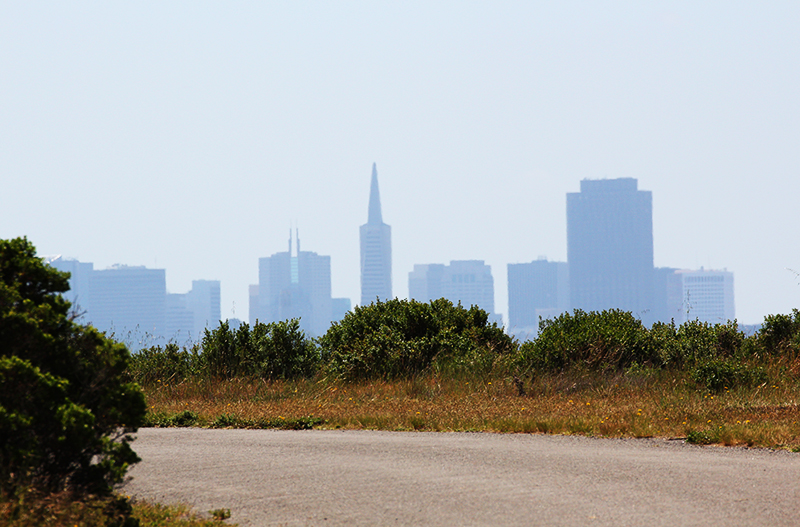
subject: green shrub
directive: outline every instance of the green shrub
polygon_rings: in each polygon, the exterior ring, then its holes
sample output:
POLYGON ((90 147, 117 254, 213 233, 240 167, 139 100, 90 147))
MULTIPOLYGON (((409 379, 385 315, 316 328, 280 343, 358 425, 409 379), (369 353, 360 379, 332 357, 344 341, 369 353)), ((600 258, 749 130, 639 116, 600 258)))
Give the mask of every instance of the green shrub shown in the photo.
POLYGON ((762 367, 750 367, 735 359, 721 360, 714 359, 705 362, 697 366, 692 372, 692 379, 710 392, 719 392, 725 389, 732 389, 738 387, 748 387, 766 382, 768 376, 762 367))
POLYGON ((171 415, 161 412, 153 413, 149 412, 146 417, 144 422, 144 426, 151 427, 190 427, 198 423, 199 417, 195 412, 189 410, 185 410, 171 415))
POLYGON ((92 328, 76 325, 68 316, 70 304, 57 293, 68 291, 68 274, 56 271, 36 256, 35 248, 24 237, 0 243, 0 387, 0 491, 13 493, 27 486, 45 492, 73 491, 107 495, 115 484, 121 481, 128 466, 139 460, 130 446, 131 437, 121 431, 134 431, 142 422, 146 409, 143 395, 136 385, 124 381, 129 354, 124 346, 111 341, 92 328))
POLYGON ((557 371, 574 368, 587 371, 598 372, 609 370, 622 370, 634 364, 648 365, 658 361, 658 357, 654 350, 646 328, 631 313, 618 310, 610 310, 599 312, 586 312, 576 309, 573 314, 565 313, 554 319, 540 321, 538 338, 521 345, 519 354, 515 362, 521 371, 557 371))
POLYGON ((790 315, 780 314, 766 316, 763 324, 756 336, 758 351, 767 356, 783 356, 796 357, 800 355, 800 311, 794 309, 790 315))
POLYGON ((335 323, 319 341, 328 374, 335 378, 350 380, 384 378, 406 378, 431 368, 452 373, 463 371, 477 373, 491 367, 498 356, 510 353, 514 342, 495 323, 489 324, 487 313, 476 306, 466 309, 445 299, 440 299, 427 303, 395 299, 357 307, 346 315, 342 321, 335 323))
MULTIPOLYGON (((218 327, 210 331, 206 328, 201 345, 201 352, 200 367, 202 371, 213 378, 226 379, 239 375, 241 358, 236 345, 236 332, 231 330, 227 321, 222 321, 218 327)), ((242 324, 239 329, 243 333, 249 333, 249 329, 246 324, 242 324)))
POLYGON ((267 429, 302 430, 310 430, 315 426, 324 423, 322 419, 310 416, 295 418, 285 418, 280 416, 276 418, 261 418, 257 419, 243 418, 229 414, 220 414, 211 425, 212 428, 234 428, 267 429))
POLYGON ((252 329, 245 322, 235 332, 230 329, 226 321, 212 331, 206 330, 202 342, 202 350, 199 358, 200 366, 210 377, 223 379, 254 376, 269 379, 291 379, 312 376, 319 368, 319 354, 314 342, 307 338, 300 328, 298 319, 269 323, 256 322, 252 329))
POLYGON ((686 322, 677 328, 674 337, 674 343, 667 348, 661 348, 661 358, 665 365, 680 368, 690 368, 710 360, 724 360, 740 355, 745 338, 744 334, 739 330, 736 321, 732 321, 722 324, 711 324, 696 320, 686 322))
POLYGON ((133 380, 142 385, 147 385, 158 382, 167 383, 180 382, 196 373, 199 359, 196 347, 190 351, 185 348, 180 348, 176 343, 169 343, 163 348, 156 346, 143 349, 131 355, 128 370, 133 380))

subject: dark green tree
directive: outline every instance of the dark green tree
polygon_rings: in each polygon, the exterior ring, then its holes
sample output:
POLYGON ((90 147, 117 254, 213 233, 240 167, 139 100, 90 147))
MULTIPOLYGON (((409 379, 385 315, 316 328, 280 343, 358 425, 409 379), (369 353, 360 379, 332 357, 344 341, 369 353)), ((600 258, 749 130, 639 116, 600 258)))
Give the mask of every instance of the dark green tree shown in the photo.
POLYGON ((125 346, 114 342, 93 328, 77 324, 69 316, 70 304, 59 294, 68 290, 68 274, 57 271, 38 258, 34 247, 25 237, 0 241, 0 490, 10 493, 22 488, 33 488, 45 492, 68 491, 106 495, 122 480, 129 465, 139 460, 130 445, 132 432, 142 423, 146 410, 144 396, 136 384, 126 382, 125 374, 129 353, 125 346))

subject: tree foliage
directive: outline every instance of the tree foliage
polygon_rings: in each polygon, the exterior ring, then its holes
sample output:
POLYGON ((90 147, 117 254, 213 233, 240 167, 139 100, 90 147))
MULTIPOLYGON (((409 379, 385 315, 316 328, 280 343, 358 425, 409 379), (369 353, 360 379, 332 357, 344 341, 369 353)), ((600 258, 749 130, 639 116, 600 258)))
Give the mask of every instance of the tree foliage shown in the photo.
POLYGON ((144 396, 136 385, 124 381, 129 354, 125 347, 108 339, 93 328, 78 325, 68 317, 70 304, 59 294, 68 290, 68 274, 53 269, 36 256, 35 248, 25 237, 0 241, 0 490, 12 492, 21 487, 32 487, 49 492, 65 490, 105 494, 122 479, 128 466, 139 459, 130 447, 131 437, 124 431, 134 431, 142 423, 146 410, 144 396))
POLYGON ((357 307, 346 315, 342 321, 335 323, 319 341, 323 357, 327 362, 327 370, 333 377, 350 380, 360 379, 409 377, 430 368, 457 370, 464 369, 476 373, 491 366, 499 355, 509 353, 513 347, 511 338, 495 323, 488 323, 488 313, 476 306, 466 309, 443 298, 427 303, 396 299, 357 307))

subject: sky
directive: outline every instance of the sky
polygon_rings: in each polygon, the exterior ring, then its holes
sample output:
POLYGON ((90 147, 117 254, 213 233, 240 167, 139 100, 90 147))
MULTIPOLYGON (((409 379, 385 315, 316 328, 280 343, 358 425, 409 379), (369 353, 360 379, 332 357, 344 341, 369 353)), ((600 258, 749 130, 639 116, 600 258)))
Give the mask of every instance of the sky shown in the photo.
POLYGON ((366 221, 372 162, 377 163, 384 221, 392 226, 394 295, 406 298, 412 265, 475 258, 492 266, 497 311, 507 316, 507 265, 540 258, 566 261, 566 193, 579 191, 581 179, 637 177, 639 189, 653 191, 654 265, 733 271, 737 320, 750 324, 800 305, 800 227, 797 216, 800 188, 800 6, 799 2, 533 2, 408 1, 400 2, 192 2, 2 2, 0 12, 0 239, 26 235, 42 255, 62 254, 104 268, 117 263, 166 269, 168 292, 186 293, 194 279, 221 280, 223 318, 248 319, 248 285, 258 281, 258 258, 286 250, 290 225, 298 228, 303 249, 331 256, 333 296, 360 300, 358 227, 366 221))

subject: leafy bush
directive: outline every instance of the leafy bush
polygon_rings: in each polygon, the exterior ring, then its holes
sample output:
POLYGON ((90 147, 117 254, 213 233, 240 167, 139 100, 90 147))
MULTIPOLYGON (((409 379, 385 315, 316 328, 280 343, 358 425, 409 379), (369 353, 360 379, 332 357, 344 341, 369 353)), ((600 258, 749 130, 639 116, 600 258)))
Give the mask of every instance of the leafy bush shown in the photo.
POLYGON ((757 346, 760 352, 766 355, 780 355, 794 357, 800 356, 800 311, 795 308, 791 314, 787 315, 783 314, 773 315, 768 315, 765 319, 763 324, 756 336, 757 346))
POLYGON ((309 430, 323 422, 322 419, 311 416, 295 418, 283 418, 285 417, 255 419, 243 418, 229 414, 220 414, 212 424, 212 428, 234 428, 267 429, 302 430, 309 430))
POLYGON ((692 372, 693 380, 711 392, 719 392, 727 388, 752 386, 766 382, 768 376, 762 367, 750 367, 737 360, 730 359, 728 360, 709 360, 696 367, 692 372))
POLYGON ((235 331, 231 330, 226 322, 222 322, 219 327, 211 331, 206 330, 202 342, 202 352, 199 358, 201 367, 210 377, 224 379, 243 376, 255 376, 267 379, 290 379, 314 375, 319 365, 319 355, 315 345, 300 328, 298 319, 269 323, 256 322, 252 329, 245 322, 235 331))
POLYGON ((134 431, 141 423, 145 414, 145 399, 137 386, 124 380, 129 354, 125 347, 106 338, 91 327, 79 326, 68 318, 69 303, 58 294, 68 290, 68 274, 56 271, 37 258, 35 248, 23 237, 0 243, 0 363, 0 491, 13 493, 26 486, 50 493, 68 490, 105 495, 122 479, 128 466, 139 460, 130 446, 131 437, 121 431, 134 431))
POLYGON ((197 351, 196 347, 190 351, 185 348, 180 348, 176 343, 169 343, 163 348, 156 346, 145 348, 131 355, 129 363, 129 371, 134 381, 142 385, 158 382, 168 383, 179 382, 195 374, 198 363, 197 351))
POLYGON ((591 371, 621 370, 634 364, 647 365, 658 361, 646 328, 631 313, 618 310, 610 310, 599 312, 586 312, 576 309, 573 314, 565 313, 554 319, 540 321, 538 338, 522 344, 516 363, 522 371, 557 371, 570 368, 576 368, 591 371))
POLYGON ((306 338, 296 319, 272 323, 256 323, 252 328, 246 323, 233 331, 226 320, 213 330, 206 330, 201 343, 190 350, 180 348, 174 343, 144 349, 132 356, 129 371, 130 377, 141 384, 166 383, 175 383, 191 378, 228 379, 238 377, 258 377, 266 379, 292 379, 314 375, 319 366, 319 353, 313 341, 306 338))
POLYGON ((357 307, 346 315, 342 321, 335 323, 319 341, 328 372, 332 377, 346 380, 408 377, 430 368, 445 369, 454 372, 466 370, 476 373, 491 367, 497 357, 512 351, 513 341, 495 323, 489 324, 487 313, 476 306, 466 309, 445 299, 440 299, 427 303, 395 299, 357 307))
POLYGON ((689 367, 711 360, 724 360, 740 355, 745 338, 744 334, 739 330, 736 321, 732 321, 722 324, 710 324, 695 320, 686 322, 679 327, 676 332, 674 345, 669 348, 676 354, 669 356, 661 349, 661 356, 666 366, 689 367))

